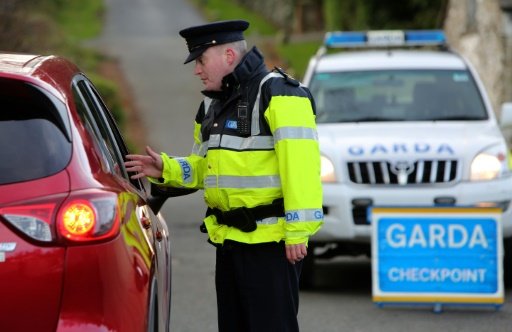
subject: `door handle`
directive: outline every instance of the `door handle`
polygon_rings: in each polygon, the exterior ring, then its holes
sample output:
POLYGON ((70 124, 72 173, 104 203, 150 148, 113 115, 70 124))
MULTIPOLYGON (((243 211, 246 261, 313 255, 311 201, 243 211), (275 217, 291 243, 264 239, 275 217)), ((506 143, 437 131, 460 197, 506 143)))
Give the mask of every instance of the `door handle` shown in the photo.
POLYGON ((148 218, 144 216, 142 216, 140 220, 141 220, 141 223, 144 229, 149 229, 151 226, 151 220, 148 218))

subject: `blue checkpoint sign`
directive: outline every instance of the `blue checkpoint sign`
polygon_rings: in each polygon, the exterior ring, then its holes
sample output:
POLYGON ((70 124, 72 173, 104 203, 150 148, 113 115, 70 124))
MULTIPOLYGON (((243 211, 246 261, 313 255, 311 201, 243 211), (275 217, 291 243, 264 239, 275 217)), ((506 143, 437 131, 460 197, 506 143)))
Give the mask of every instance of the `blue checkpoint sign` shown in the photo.
POLYGON ((374 303, 431 303, 502 304, 504 300, 503 291, 502 261, 503 251, 500 219, 502 210, 494 208, 480 208, 434 207, 430 208, 371 208, 372 236, 372 256, 373 292, 374 303))

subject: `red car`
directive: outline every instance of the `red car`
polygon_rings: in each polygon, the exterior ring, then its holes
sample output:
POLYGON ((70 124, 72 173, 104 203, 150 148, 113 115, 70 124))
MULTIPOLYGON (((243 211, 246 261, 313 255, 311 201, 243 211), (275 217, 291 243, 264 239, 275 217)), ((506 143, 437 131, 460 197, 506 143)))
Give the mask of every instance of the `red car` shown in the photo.
POLYGON ((158 211, 166 197, 154 197, 145 182, 130 179, 123 162, 128 151, 114 120, 93 85, 75 65, 60 57, 19 54, 0 54, 0 331, 60 331, 168 331, 170 318, 171 274, 170 246, 168 228, 158 211))

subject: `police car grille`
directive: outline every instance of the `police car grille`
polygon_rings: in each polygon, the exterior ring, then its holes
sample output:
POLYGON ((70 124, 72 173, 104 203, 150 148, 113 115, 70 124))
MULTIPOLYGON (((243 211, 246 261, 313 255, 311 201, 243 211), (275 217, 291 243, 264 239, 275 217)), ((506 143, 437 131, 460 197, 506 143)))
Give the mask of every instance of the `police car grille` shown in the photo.
POLYGON ((396 169, 390 162, 384 161, 366 161, 348 162, 348 169, 350 181, 359 184, 384 185, 426 184, 439 183, 449 183, 457 180, 458 164, 457 160, 421 160, 413 163, 412 166, 404 176, 407 182, 400 181, 396 169))

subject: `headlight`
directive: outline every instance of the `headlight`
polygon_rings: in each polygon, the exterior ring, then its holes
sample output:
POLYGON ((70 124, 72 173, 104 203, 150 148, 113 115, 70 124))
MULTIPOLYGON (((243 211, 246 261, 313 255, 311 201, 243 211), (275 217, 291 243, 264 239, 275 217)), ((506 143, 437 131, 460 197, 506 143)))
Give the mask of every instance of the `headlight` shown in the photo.
POLYGON ((325 156, 321 156, 321 178, 322 182, 336 182, 336 178, 335 173, 334 166, 331 160, 325 156))
POLYGON ((470 181, 490 180, 495 179, 501 176, 507 169, 507 162, 506 158, 505 153, 498 151, 502 149, 495 148, 479 154, 473 159, 470 170, 470 181))

